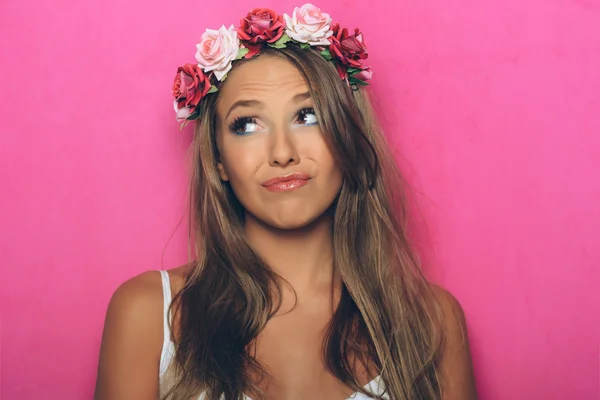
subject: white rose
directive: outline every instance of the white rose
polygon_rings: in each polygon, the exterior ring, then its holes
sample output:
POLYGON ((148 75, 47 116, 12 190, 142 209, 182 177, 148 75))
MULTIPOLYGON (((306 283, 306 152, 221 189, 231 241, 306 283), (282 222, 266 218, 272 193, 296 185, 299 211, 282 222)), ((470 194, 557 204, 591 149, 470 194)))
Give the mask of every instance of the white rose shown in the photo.
POLYGON ((239 48, 239 41, 236 30, 232 24, 228 30, 224 25, 218 30, 207 29, 202 35, 200 43, 197 44, 196 58, 199 66, 206 72, 212 71, 218 80, 221 81, 225 75, 229 72, 232 66, 232 61, 236 58, 239 48))
POLYGON ((331 22, 331 17, 327 13, 322 13, 320 9, 309 3, 308 3, 299 8, 295 8, 292 17, 284 13, 284 17, 286 24, 286 32, 289 37, 298 42, 307 43, 313 46, 320 45, 326 46, 330 44, 328 39, 333 33, 330 28, 331 22))

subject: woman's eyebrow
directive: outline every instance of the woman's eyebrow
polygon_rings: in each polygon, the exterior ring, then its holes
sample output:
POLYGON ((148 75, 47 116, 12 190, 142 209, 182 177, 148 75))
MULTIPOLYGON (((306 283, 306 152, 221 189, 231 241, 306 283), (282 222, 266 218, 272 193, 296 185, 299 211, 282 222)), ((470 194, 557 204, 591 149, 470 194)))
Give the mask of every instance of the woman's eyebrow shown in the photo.
POLYGON ((226 115, 225 119, 227 119, 231 113, 235 108, 242 107, 247 107, 256 106, 262 108, 264 108, 264 103, 258 100, 239 100, 232 104, 232 105, 226 115))
MULTIPOLYGON (((233 103, 229 109, 226 115, 225 119, 227 119, 233 110, 239 107, 249 107, 254 106, 264 108, 264 103, 258 100, 253 99, 249 100, 239 100, 233 103)), ((309 92, 303 92, 295 95, 291 100, 292 103, 296 103, 307 100, 311 97, 309 92)))
POLYGON ((293 103, 297 103, 308 99, 311 97, 309 92, 304 92, 302 93, 297 94, 292 98, 291 102, 293 103))

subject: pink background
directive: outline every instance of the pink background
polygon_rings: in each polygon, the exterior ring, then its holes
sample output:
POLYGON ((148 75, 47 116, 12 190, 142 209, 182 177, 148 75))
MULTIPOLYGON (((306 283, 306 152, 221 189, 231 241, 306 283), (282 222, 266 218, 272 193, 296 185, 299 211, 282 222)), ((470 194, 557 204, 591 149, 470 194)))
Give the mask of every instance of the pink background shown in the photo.
MULTIPOLYGON (((364 30, 375 75, 372 88, 387 131, 399 148, 398 154, 419 195, 419 203, 427 223, 421 247, 438 280, 455 294, 467 313, 478 385, 482 399, 503 400, 599 399, 599 376, 600 150, 600 3, 595 0, 463 0, 345 1, 323 0, 317 4, 343 24, 364 30)), ((171 105, 170 88, 177 65, 194 60, 195 44, 205 28, 237 22, 252 6, 271 6, 281 13, 293 10, 291 1, 228 1, 226 7, 205 1, 59 1, 9 0, 0 2, 1 105, 0 194, 0 343, 1 399, 83 399, 92 397, 103 318, 110 295, 122 281, 145 270, 174 267, 186 260, 185 218, 186 166, 190 131, 179 132, 171 105)))

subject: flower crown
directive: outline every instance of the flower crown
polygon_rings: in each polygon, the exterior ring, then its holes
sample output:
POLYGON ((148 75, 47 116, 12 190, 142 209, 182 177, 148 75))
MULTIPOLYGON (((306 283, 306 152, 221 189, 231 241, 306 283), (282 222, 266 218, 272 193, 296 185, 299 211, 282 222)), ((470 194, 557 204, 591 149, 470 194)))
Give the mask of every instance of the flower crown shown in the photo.
POLYGON ((347 28, 341 28, 337 23, 332 25, 330 16, 311 4, 306 4, 301 7, 295 8, 291 17, 286 14, 282 17, 270 9, 262 8, 253 9, 242 19, 238 28, 222 26, 219 30, 207 29, 197 46, 196 59, 198 64, 186 64, 178 68, 172 90, 177 120, 183 122, 182 127, 189 121, 200 119, 200 103, 208 95, 218 91, 217 83, 225 80, 235 60, 248 59, 260 54, 262 48, 266 46, 277 49, 285 48, 290 45, 296 45, 306 50, 314 48, 327 60, 333 63, 341 79, 355 90, 364 85, 372 76, 371 66, 364 67, 361 61, 367 58, 368 54, 361 32, 356 28, 353 33, 349 33, 347 28))

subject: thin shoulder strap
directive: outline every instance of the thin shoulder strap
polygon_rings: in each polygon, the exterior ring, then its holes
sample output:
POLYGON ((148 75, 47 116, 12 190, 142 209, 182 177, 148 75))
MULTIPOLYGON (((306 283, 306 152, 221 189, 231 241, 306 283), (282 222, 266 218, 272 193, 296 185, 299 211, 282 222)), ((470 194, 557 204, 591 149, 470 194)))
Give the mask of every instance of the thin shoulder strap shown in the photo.
POLYGON ((164 270, 160 270, 162 283, 163 293, 163 303, 164 301, 163 310, 163 327, 164 337, 165 343, 170 341, 171 336, 169 326, 170 315, 169 310, 172 299, 170 280, 169 276, 168 271, 164 270))

